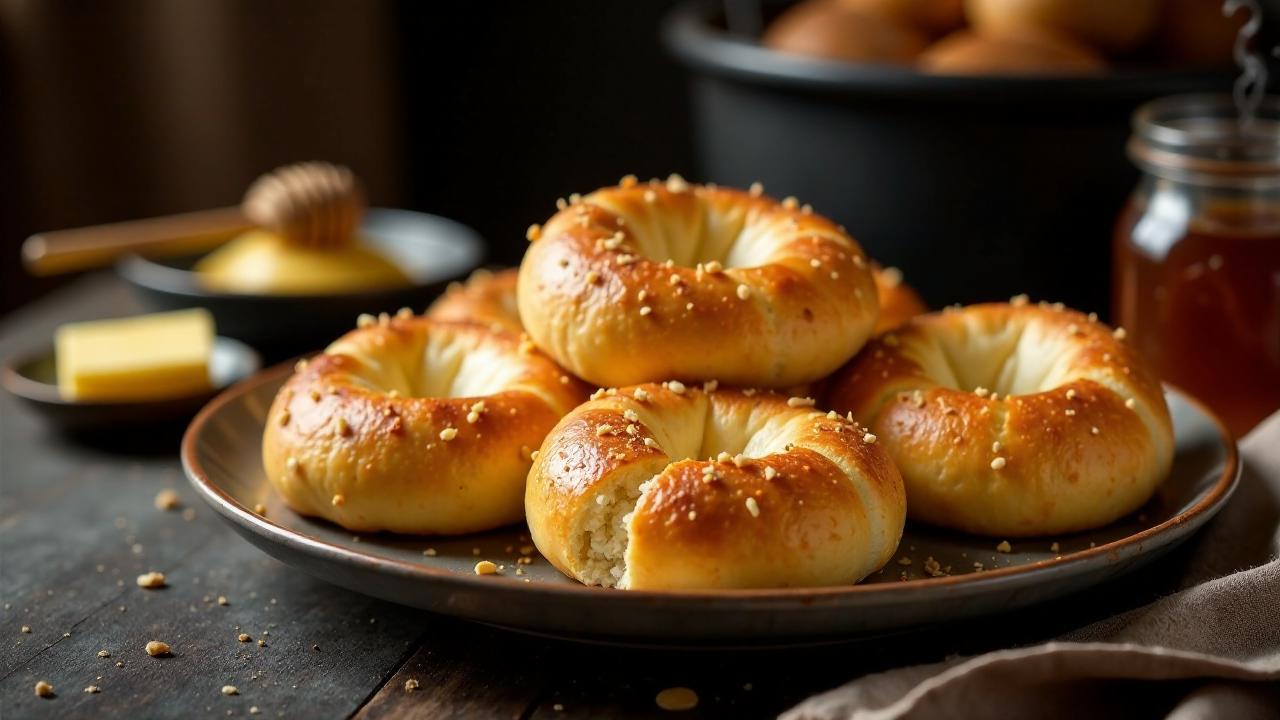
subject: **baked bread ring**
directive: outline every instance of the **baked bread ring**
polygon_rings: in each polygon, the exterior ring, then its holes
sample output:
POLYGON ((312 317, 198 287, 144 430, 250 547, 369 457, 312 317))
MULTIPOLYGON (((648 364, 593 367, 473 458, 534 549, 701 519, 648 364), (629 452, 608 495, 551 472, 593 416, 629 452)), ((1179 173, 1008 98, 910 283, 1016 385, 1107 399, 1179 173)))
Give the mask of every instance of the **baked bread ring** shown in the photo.
POLYGON ((526 490, 526 513, 534 544, 558 569, 583 583, 632 589, 730 588, 831 585, 855 582, 887 563, 899 543, 905 518, 904 490, 899 472, 873 438, 852 421, 813 409, 811 400, 749 390, 703 391, 674 382, 597 392, 594 399, 573 411, 549 434, 535 460, 526 490))
POLYGON ((873 264, 873 273, 878 296, 880 311, 873 333, 877 336, 900 326, 911 318, 928 310, 917 292, 904 282, 901 271, 894 267, 883 268, 873 264))
POLYGON ((1174 449, 1171 421, 1159 383, 1136 352, 1123 341, 1123 333, 1060 305, 1030 305, 1020 298, 1009 304, 985 304, 916 317, 901 329, 878 338, 832 380, 828 405, 870 426, 905 476, 911 519, 974 533, 998 536, 1035 536, 1079 531, 1110 523, 1144 504, 1169 471, 1174 449))
POLYGON ((432 303, 425 314, 431 319, 455 322, 462 321, 483 324, 496 331, 504 330, 518 334, 524 332, 516 305, 516 289, 518 271, 515 267, 494 272, 486 269, 475 270, 464 284, 452 283, 445 294, 432 303))
POLYGON ((263 443, 263 459, 268 479, 291 508, 304 515, 319 516, 352 530, 428 534, 455 534, 484 530, 519 521, 523 514, 523 488, 533 452, 556 422, 586 396, 586 389, 526 341, 472 324, 438 322, 421 317, 384 315, 332 343, 324 353, 303 364, 279 391, 269 412, 263 443))
POLYGON ((576 375, 601 386, 620 386, 669 378, 693 381, 715 380, 741 386, 784 387, 815 380, 835 370, 864 344, 875 323, 879 307, 869 265, 861 248, 837 225, 788 199, 780 203, 759 193, 690 185, 674 175, 665 183, 638 184, 633 178, 578 199, 529 235, 534 238, 520 266, 518 309, 532 341, 576 375))

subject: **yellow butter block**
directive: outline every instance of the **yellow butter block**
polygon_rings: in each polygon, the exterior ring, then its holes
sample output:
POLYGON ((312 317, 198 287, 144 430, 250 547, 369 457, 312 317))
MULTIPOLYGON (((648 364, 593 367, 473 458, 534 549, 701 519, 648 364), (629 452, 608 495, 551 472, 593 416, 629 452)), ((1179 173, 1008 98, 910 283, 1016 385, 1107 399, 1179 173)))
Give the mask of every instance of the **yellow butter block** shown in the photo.
POLYGON ((64 398, 89 401, 132 401, 186 396, 210 389, 208 366, 215 336, 212 316, 202 308, 116 319, 69 324, 59 327, 56 334, 56 359, 58 388, 64 398))

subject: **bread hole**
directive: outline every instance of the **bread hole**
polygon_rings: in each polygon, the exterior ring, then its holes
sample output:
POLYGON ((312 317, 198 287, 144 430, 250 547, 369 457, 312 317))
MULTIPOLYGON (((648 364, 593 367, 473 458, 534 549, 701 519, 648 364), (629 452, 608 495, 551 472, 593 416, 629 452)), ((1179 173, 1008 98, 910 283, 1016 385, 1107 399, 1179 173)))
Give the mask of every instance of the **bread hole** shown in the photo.
POLYGON ((1070 335, 1064 331, 1016 318, 1002 325, 982 325, 980 320, 961 319, 957 323, 946 317, 948 322, 931 323, 926 342, 904 346, 904 352, 919 364, 927 376, 944 387, 969 392, 982 388, 1002 396, 1031 394, 1049 390, 1070 381, 1070 362, 1078 349, 1070 335))
POLYGON ((624 195, 611 191, 589 195, 586 202, 598 205, 621 218, 634 251, 656 262, 672 260, 675 265, 688 268, 717 263, 724 269, 761 266, 770 263, 781 238, 795 233, 787 224, 785 213, 748 211, 743 203, 710 202, 700 193, 696 195, 694 207, 690 210, 684 195, 656 194, 654 201, 640 205, 618 203, 624 195))
POLYGON ((447 325, 436 325, 412 335, 405 336, 379 346, 367 334, 354 340, 344 338, 332 344, 325 353, 348 356, 358 363, 349 373, 354 381, 372 391, 382 393, 394 391, 403 397, 440 398, 485 397, 522 385, 528 371, 521 363, 511 362, 511 354, 516 351, 505 344, 487 342, 484 335, 447 325))

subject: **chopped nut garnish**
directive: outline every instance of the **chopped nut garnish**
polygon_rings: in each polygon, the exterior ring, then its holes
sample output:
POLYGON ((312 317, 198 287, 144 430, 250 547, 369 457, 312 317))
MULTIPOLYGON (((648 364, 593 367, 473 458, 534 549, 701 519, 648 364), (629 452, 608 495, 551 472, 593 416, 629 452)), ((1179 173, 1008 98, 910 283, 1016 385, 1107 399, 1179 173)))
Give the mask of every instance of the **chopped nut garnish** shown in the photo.
POLYGON ((244 643, 250 642, 253 639, 246 633, 240 633, 237 637, 238 641, 244 643))
POLYGON ((351 427, 344 417, 338 417, 335 422, 337 431, 340 436, 347 437, 352 434, 351 427))
POLYGON ((478 575, 489 575, 496 574, 498 571, 497 564, 487 560, 483 560, 476 563, 474 567, 474 573, 478 575))
POLYGON ((645 437, 643 442, 646 447, 656 447, 657 445, 656 441, 651 437, 645 437))
POLYGON ((42 680, 37 682, 34 687, 34 692, 36 696, 44 698, 50 698, 55 696, 54 687, 48 682, 42 680))
POLYGON ((643 388, 636 388, 633 393, 633 398, 641 402, 646 402, 649 398, 649 393, 643 388))
POLYGON ((1068 389, 1066 392, 1066 398, 1069 400, 1074 400, 1077 395, 1076 390, 1072 389, 1068 389))
POLYGON ((1002 446, 999 440, 992 442, 992 453, 999 453, 1002 446))
POLYGON ((428 548, 422 551, 424 556, 433 557, 439 554, 435 548, 428 548))
POLYGON ((541 237, 542 229, 540 225, 535 223, 528 227, 525 235, 527 240, 531 242, 537 241, 541 237))
POLYGON ((110 657, 110 652, 104 649, 97 652, 97 656, 101 658, 105 658, 110 657))
POLYGON ((1056 553, 1060 551, 1060 544, 1056 541, 1050 545, 1050 551, 1056 553))
POLYGON ((21 627, 20 632, 25 634, 29 634, 32 632, 30 627, 25 625, 21 627))
POLYGON ((762 195, 764 189, 762 183, 758 182, 753 182, 750 186, 748 191, 750 195, 757 197, 762 195))
POLYGON ((256 514, 264 516, 267 514, 267 510, 266 506, 262 503, 255 503, 253 510, 256 514))
POLYGON ((876 435, 872 433, 868 432, 863 435, 863 441, 868 444, 875 444, 878 439, 876 435))
POLYGON ((678 395, 683 394, 686 390, 686 386, 681 382, 676 380, 672 380, 665 383, 668 390, 678 395))
POLYGON ((224 685, 221 689, 221 693, 228 696, 233 696, 239 694, 238 690, 235 686, 229 685, 224 685))
POLYGON ((723 271, 723 265, 718 261, 713 260, 704 264, 703 267, 706 272, 710 274, 717 274, 723 271))
POLYGON ((993 470, 1001 470, 1006 466, 1007 462, 1004 457, 996 457, 991 461, 990 466, 993 470))
POLYGON ((173 489, 163 489, 157 493, 154 499, 154 505, 157 509, 166 511, 176 509, 181 507, 181 501, 179 496, 173 489))
POLYGON ((1096 436, 1100 434, 1100 431, 1098 427, 1094 426, 1090 429, 1091 434, 1096 436))
POLYGON ((227 606, 230 604, 228 599, 224 596, 218 596, 217 601, 218 606, 227 606))
POLYGON ((991 392, 986 388, 980 386, 974 389, 973 393, 979 397, 987 397, 991 392))
MULTIPOLYGON (((166 643, 162 641, 153 641, 148 642, 145 647, 147 654, 153 657, 159 657, 171 654, 170 646, 166 643)), ((119 666, 123 663, 117 663, 119 666)))
POLYGON ((999 543, 996 547, 996 551, 1000 553, 1009 553, 1013 551, 1011 544, 1006 540, 999 543))
POLYGON ((764 472, 764 476, 766 480, 773 480, 778 474, 775 468, 771 466, 766 466, 764 472))
POLYGON ((1127 334, 1123 327, 1116 327, 1112 335, 1118 340, 1124 340, 1127 334))
POLYGON ((590 285, 595 285, 599 284, 600 280, 600 274, 593 270, 587 272, 585 278, 586 283, 590 285))
POLYGON ((642 306, 639 311, 640 316, 649 316, 652 312, 652 308, 648 306, 642 306))
POLYGON ((1129 398, 1125 400, 1124 404, 1126 408, 1131 410, 1136 407, 1136 400, 1133 398, 1129 398))
POLYGON ((356 321, 357 328, 366 328, 376 324, 377 318, 371 314, 365 313, 361 313, 357 318, 357 323, 356 321))
POLYGON ((806 407, 813 407, 816 401, 810 397, 793 397, 788 397, 787 404, 788 406, 793 408, 806 407))
POLYGON ((89 694, 96 694, 101 692, 101 687, 94 685, 90 685, 85 687, 83 692, 89 694))
POLYGON ((1026 306, 1029 302, 1029 296, 1024 293, 1011 297, 1010 302, 1013 306, 1017 307, 1026 306))
POLYGON ((760 514, 760 508, 757 501, 754 497, 747 497, 745 501, 745 505, 749 513, 754 517, 758 517, 760 514))
POLYGON ((448 427, 440 431, 439 438, 443 441, 452 441, 457 437, 458 431, 456 428, 448 427))
POLYGON ((411 678, 406 680, 403 687, 405 692, 414 692, 420 688, 420 682, 416 679, 411 678))
POLYGON ((899 565, 906 566, 910 566, 913 562, 911 558, 907 556, 900 556, 897 562, 899 565))
POLYGON ((750 298, 751 294, 751 288, 744 284, 739 284, 736 289, 736 293, 739 299, 746 300, 750 298))
POLYGON ((151 571, 136 577, 136 584, 140 587, 146 589, 154 589, 166 587, 166 579, 163 573, 155 571, 151 571))
POLYGON ((331 504, 336 507, 339 507, 345 504, 346 500, 345 495, 339 493, 334 495, 331 499, 331 504))

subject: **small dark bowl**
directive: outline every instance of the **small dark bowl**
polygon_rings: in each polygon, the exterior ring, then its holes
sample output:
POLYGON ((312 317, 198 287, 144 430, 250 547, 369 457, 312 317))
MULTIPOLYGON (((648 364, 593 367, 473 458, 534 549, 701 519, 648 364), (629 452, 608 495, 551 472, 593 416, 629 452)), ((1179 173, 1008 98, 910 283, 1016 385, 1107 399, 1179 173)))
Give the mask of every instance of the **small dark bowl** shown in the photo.
MULTIPOLYGON (((1112 224, 1139 176, 1124 154, 1131 111, 1150 98, 1187 92, 1230 90, 1232 71, 1185 72, 1118 67, 1104 76, 931 76, 911 69, 816 60, 776 52, 723 29, 723 3, 690 1, 680 4, 663 23, 666 46, 691 70, 695 141, 703 177, 741 187, 760 180, 771 194, 796 196, 844 225, 877 260, 900 267, 932 306, 1004 298, 1023 292, 1090 310, 1107 311, 1112 224)), ((778 3, 765 3, 766 17, 779 11, 778 3)))
POLYGON ((47 347, 41 351, 6 359, 2 377, 4 388, 46 418, 52 427, 72 435, 114 434, 124 431, 146 431, 185 427, 186 422, 210 399, 225 388, 254 374, 262 365, 261 357, 254 349, 235 339, 219 336, 215 341, 210 361, 211 388, 207 391, 183 397, 132 402, 110 401, 80 401, 65 399, 57 388, 56 361, 53 347, 47 347))
POLYGON ((411 279, 410 286, 361 292, 315 295, 277 295, 222 292, 205 288, 192 268, 201 256, 155 259, 132 256, 123 259, 116 269, 139 293, 146 304, 159 311, 197 306, 206 308, 213 314, 219 334, 247 341, 272 362, 325 346, 353 326, 359 313, 393 312, 407 306, 420 313, 451 281, 464 277, 481 264, 485 246, 477 232, 446 218, 406 210, 369 209, 361 226, 369 245, 394 260, 411 279))

